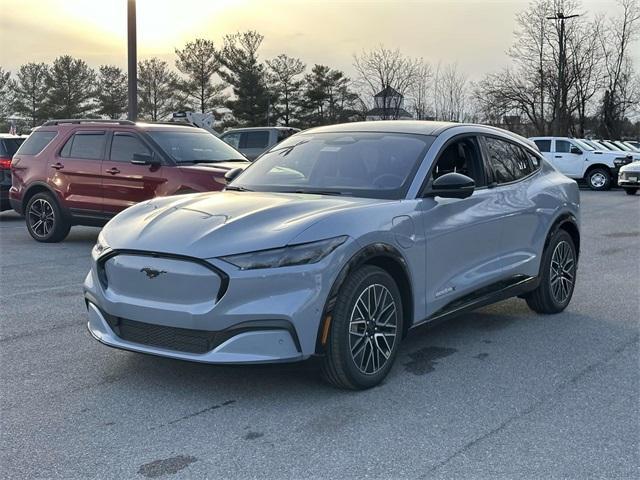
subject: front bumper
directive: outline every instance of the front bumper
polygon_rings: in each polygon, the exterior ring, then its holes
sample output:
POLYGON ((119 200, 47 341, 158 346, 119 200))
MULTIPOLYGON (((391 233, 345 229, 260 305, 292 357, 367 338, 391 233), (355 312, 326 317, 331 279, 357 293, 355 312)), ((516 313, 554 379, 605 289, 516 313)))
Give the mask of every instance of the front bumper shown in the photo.
MULTIPOLYGON (((355 246, 344 244, 321 261, 311 265, 242 271, 218 259, 207 261, 222 277, 219 299, 205 291, 189 294, 199 288, 194 282, 182 295, 174 295, 174 290, 163 286, 164 291, 146 294, 144 288, 161 287, 164 280, 176 283, 190 282, 193 275, 199 281, 210 281, 198 270, 202 260, 183 258, 176 259, 186 263, 175 268, 176 260, 167 255, 144 252, 114 252, 106 256, 128 262, 124 275, 134 280, 119 280, 119 286, 111 284, 105 277, 101 261, 95 262, 84 283, 85 298, 89 314, 88 328, 93 337, 104 344, 117 348, 178 359, 209 363, 272 363, 304 360, 315 352, 317 334, 328 294, 340 268, 355 250, 355 246), (163 273, 159 278, 148 278, 142 270, 155 269, 163 273), (210 347, 191 348, 192 344, 206 341, 210 347), (171 278, 173 274, 186 274, 190 277, 171 278), (128 260, 138 256, 144 260, 128 260)), ((112 269, 118 262, 111 264, 111 279, 123 274, 112 269)))
POLYGON ((618 185, 622 187, 640 187, 640 172, 634 171, 624 171, 619 173, 618 178, 618 185))

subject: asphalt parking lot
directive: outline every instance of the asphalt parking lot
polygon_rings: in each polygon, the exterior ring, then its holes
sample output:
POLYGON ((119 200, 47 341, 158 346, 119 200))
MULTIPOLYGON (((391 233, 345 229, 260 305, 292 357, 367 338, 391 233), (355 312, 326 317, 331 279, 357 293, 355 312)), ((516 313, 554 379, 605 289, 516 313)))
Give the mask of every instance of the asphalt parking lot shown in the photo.
POLYGON ((521 299, 514 299, 468 314, 437 327, 417 329, 403 344, 393 371, 381 386, 365 392, 341 392, 318 381, 315 362, 278 366, 222 367, 187 363, 110 349, 95 342, 86 330, 81 286, 99 229, 75 227, 64 243, 47 245, 32 241, 21 219, 8 211, 0 215, 1 470, 3 478, 262 478, 285 479, 318 478, 637 478, 640 468, 640 256, 640 194, 630 198, 621 191, 595 192, 582 190, 582 249, 575 295, 567 311, 555 316, 536 316, 521 299))

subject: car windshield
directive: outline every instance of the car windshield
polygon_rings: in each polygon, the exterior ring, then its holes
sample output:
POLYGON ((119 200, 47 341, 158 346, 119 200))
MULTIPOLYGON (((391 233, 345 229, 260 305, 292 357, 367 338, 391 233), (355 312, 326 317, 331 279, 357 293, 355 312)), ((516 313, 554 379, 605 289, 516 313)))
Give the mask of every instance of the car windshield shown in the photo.
POLYGON ((578 146, 584 150, 591 151, 592 151, 595 149, 585 142, 578 139, 573 139, 573 140, 578 146))
POLYGON ((232 161, 247 161, 244 157, 232 147, 208 132, 200 131, 165 131, 157 130, 148 132, 152 139, 177 163, 202 163, 232 161))
POLYGON ((344 195, 373 198, 396 199, 403 198, 416 171, 428 148, 434 140, 433 136, 391 133, 343 132, 339 133, 318 133, 298 134, 282 142, 261 157, 232 182, 232 187, 249 190, 344 195))

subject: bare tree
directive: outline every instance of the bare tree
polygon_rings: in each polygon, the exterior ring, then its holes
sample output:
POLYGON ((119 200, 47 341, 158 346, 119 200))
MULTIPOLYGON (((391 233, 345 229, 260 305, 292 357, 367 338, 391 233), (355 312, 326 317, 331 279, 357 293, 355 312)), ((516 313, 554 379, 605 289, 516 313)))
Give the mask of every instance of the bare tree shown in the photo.
POLYGON ((443 66, 439 63, 434 75, 433 90, 434 113, 437 120, 460 122, 465 120, 467 113, 466 106, 468 99, 468 79, 466 75, 458 69, 457 63, 454 63, 443 66))
POLYGON ((411 104, 414 115, 417 120, 422 120, 427 119, 433 116, 432 107, 432 98, 431 94, 433 74, 430 64, 423 61, 421 61, 417 69, 416 74, 415 81, 410 93, 411 95, 411 104))
POLYGON ((382 93, 381 110, 381 119, 397 119, 400 113, 401 106, 399 102, 392 102, 393 89, 405 97, 415 84, 422 61, 403 56, 398 49, 390 50, 381 45, 373 50, 363 52, 359 55, 355 54, 353 66, 358 76, 355 82, 365 94, 372 98, 377 94, 382 93))
POLYGON ((639 32, 638 27, 640 16, 640 5, 637 0, 620 0, 619 3, 622 10, 620 17, 612 18, 600 37, 603 55, 603 62, 606 78, 606 90, 603 97, 601 116, 601 133, 608 137, 620 137, 624 116, 632 106, 639 101, 638 92, 634 87, 636 83, 634 79, 633 66, 628 53, 639 32))
POLYGON ((577 34, 568 38, 568 44, 571 57, 569 63, 572 69, 573 87, 569 93, 572 95, 570 111, 574 112, 577 122, 573 129, 576 136, 581 137, 585 136, 587 120, 590 112, 589 110, 596 96, 601 90, 604 84, 603 79, 603 73, 602 50, 599 43, 602 29, 602 18, 596 18, 593 22, 583 23, 577 30, 577 34))

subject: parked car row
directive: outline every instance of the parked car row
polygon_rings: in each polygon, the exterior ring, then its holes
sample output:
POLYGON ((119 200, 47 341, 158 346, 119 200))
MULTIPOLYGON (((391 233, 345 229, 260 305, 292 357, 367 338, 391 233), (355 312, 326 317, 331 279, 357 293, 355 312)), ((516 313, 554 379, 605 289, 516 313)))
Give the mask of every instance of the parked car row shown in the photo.
POLYGON ((632 162, 640 160, 640 152, 630 145, 623 144, 626 149, 616 147, 610 142, 611 148, 601 141, 597 141, 564 137, 533 137, 531 138, 545 158, 561 172, 571 178, 578 180, 585 180, 588 186, 594 190, 609 190, 617 181, 620 168, 632 162))

